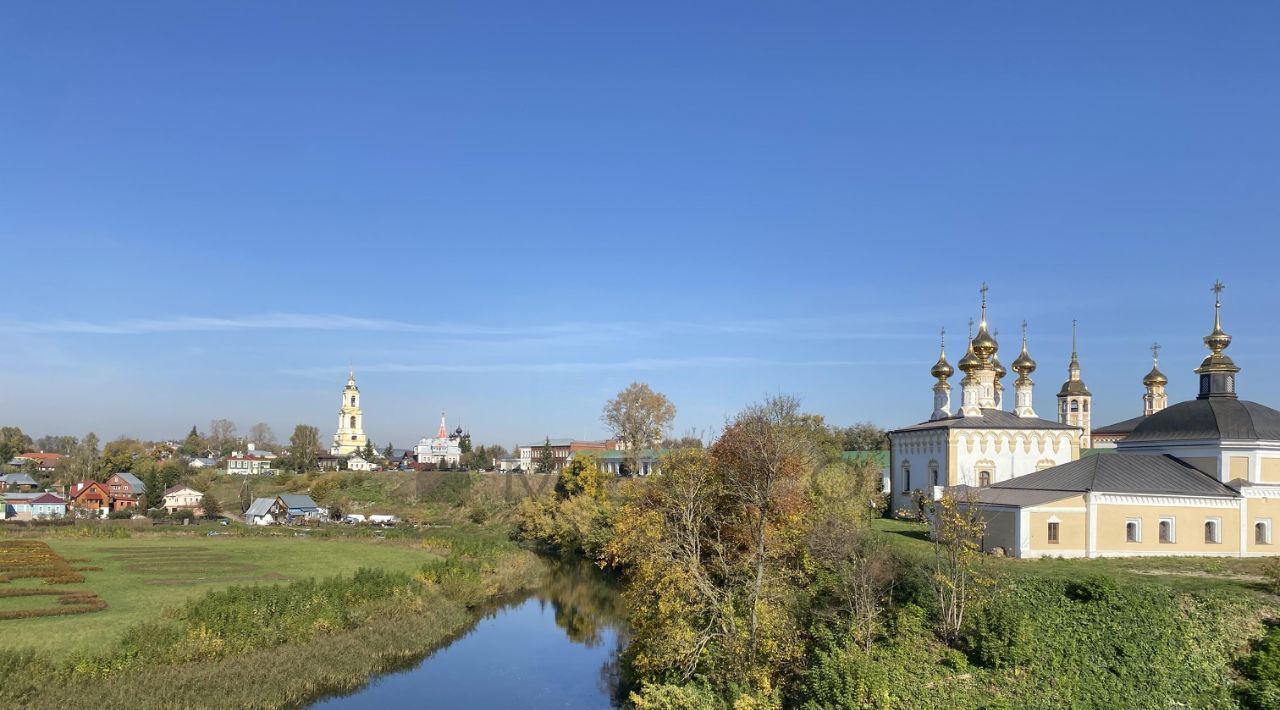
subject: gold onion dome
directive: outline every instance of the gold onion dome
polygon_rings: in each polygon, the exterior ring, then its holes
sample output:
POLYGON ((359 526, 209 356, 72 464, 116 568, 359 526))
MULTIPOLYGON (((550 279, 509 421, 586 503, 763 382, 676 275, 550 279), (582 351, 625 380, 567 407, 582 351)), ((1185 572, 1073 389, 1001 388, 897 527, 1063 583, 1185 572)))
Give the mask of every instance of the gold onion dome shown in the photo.
POLYGON ((959 360, 958 365, 959 369, 967 374, 972 372, 981 368, 982 364, 982 360, 977 356, 974 350, 972 340, 965 355, 959 360))
POLYGON ((998 380, 1002 379, 1007 375, 1008 371, 999 360, 997 356, 993 353, 991 360, 992 369, 994 369, 997 381, 998 380))
POLYGON ((1153 365, 1152 370, 1143 378, 1143 384, 1147 386, 1167 385, 1168 379, 1159 369, 1157 365, 1153 365))
POLYGON ((1036 362, 1030 357, 1027 349, 1026 330, 1026 325, 1024 321, 1023 328, 1023 333, 1022 348, 1020 354, 1012 363, 1012 369, 1020 375, 1028 375, 1035 371, 1037 366, 1036 362))
POLYGON ((945 351, 945 328, 941 332, 940 354, 937 361, 930 370, 931 375, 941 381, 947 379, 954 373, 954 369, 949 363, 946 358, 945 351))
POLYGON ((980 324, 978 332, 971 344, 972 350, 981 360, 985 361, 990 359, 995 355, 998 350, 998 342, 988 333, 985 321, 980 324))
POLYGON ((1234 362, 1222 352, 1232 343, 1232 337, 1223 331, 1220 319, 1221 302, 1220 294, 1224 287, 1219 280, 1215 285, 1213 289, 1216 295, 1215 300, 1215 319, 1213 331, 1202 339, 1204 343, 1212 352, 1202 361, 1201 368, 1217 368, 1225 370, 1229 368, 1234 368, 1234 362))

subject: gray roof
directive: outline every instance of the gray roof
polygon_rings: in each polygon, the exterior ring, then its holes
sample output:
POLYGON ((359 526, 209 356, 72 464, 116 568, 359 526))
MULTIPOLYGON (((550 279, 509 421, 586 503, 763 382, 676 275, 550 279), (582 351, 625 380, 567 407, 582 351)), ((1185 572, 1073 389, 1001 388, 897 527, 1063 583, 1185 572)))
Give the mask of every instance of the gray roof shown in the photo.
POLYGON ((1126 442, 1143 441, 1194 440, 1280 440, 1280 413, 1276 410, 1254 402, 1229 398, 1213 398, 1186 401, 1171 406, 1141 422, 1127 438, 1126 442))
POLYGON ((1020 417, 1008 411, 993 409, 981 409, 981 416, 971 416, 967 417, 958 415, 933 421, 924 422, 895 430, 891 433, 926 430, 942 428, 959 429, 1020 429, 1043 430, 1070 430, 1079 428, 1074 426, 1044 419, 1020 417))
POLYGON ((987 504, 1021 507, 1039 505, 1079 495, 1079 491, 1024 489, 1010 489, 994 487, 985 488, 965 486, 956 486, 951 490, 958 501, 970 501, 987 504))
POLYGON ((275 498, 256 498, 244 514, 246 521, 251 521, 252 517, 263 516, 269 513, 271 506, 275 503, 275 498))
POLYGON ((8 485, 26 485, 33 486, 38 484, 29 474, 23 473, 14 473, 10 474, 0 475, 0 481, 8 485))
POLYGON ((1147 418, 1147 414, 1131 418, 1093 429, 1092 432, 1095 435, 1109 436, 1120 435, 1126 435, 1130 433, 1141 423, 1147 418))
POLYGON ((289 509, 294 509, 317 508, 319 507, 315 501, 308 495, 302 494, 280 494, 278 497, 285 505, 289 509))
POLYGON ((1081 380, 1069 380, 1063 383, 1057 396, 1061 397, 1068 396, 1092 396, 1085 383, 1081 380))
POLYGON ((994 484, 991 489, 1080 492, 1093 491, 1101 492, 1238 497, 1238 492, 1205 473, 1172 456, 1166 455, 1117 453, 1103 456, 1091 456, 994 484))
POLYGON ((128 484, 133 491, 140 494, 144 492, 145 488, 145 484, 139 479, 131 473, 127 472, 118 472, 117 475, 128 484))

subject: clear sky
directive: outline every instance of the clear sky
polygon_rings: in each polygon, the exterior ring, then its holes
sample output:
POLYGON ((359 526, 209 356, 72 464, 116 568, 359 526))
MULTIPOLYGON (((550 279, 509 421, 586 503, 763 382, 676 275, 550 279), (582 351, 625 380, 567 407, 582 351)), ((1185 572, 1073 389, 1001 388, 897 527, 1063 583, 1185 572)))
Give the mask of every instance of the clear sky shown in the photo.
POLYGON ((1072 317, 1081 320, 1081 356, 1099 424, 1138 414, 1149 343, 1160 340, 1172 401, 1190 397, 1211 318, 1213 279, 1226 281, 1224 316, 1245 397, 1280 407, 1275 313, 1280 304, 1280 3, 1035 3, 169 2, 6 2, 0 10, 0 239, 5 263, 0 326, 0 422, 38 434, 175 437, 214 418, 270 423, 282 439, 301 421, 332 434, 347 365, 357 369, 370 437, 403 446, 434 430, 442 408, 483 442, 602 436, 601 404, 634 379, 648 382, 678 405, 677 430, 713 430, 745 403, 784 391, 835 423, 908 424, 928 417, 939 326, 953 334, 953 363, 985 279, 1007 364, 1014 357, 1020 320, 1029 320, 1040 414, 1053 416, 1053 394, 1065 376, 1072 317))

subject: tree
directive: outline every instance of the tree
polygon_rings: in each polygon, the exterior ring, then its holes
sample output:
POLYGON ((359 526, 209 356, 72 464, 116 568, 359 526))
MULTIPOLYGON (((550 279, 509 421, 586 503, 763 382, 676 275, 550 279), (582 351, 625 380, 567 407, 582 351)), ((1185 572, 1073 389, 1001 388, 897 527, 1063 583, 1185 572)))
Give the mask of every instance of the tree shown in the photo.
POLYGON ((66 455, 72 454, 79 440, 74 436, 50 436, 46 435, 41 437, 34 442, 34 447, 36 450, 48 453, 56 453, 66 455))
POLYGON ((136 460, 147 452, 145 448, 138 440, 124 437, 108 443, 103 449, 101 458, 100 469, 103 473, 109 474, 119 472, 129 472, 134 470, 136 460))
POLYGON ((98 448, 99 440, 95 433, 89 432, 78 444, 70 458, 67 471, 73 481, 82 481, 95 480, 99 473, 99 453, 98 448))
POLYGON ((192 457, 200 455, 208 446, 205 440, 198 431, 194 424, 189 433, 178 450, 180 454, 192 457))
POLYGON ((674 405, 663 395, 654 391, 646 384, 634 382, 604 405, 602 420, 624 444, 629 471, 635 472, 640 470, 639 461, 644 449, 659 445, 677 413, 674 405))
POLYGON ((849 451, 887 450, 889 446, 889 440, 886 431, 870 422, 865 422, 846 427, 833 427, 833 432, 840 440, 842 450, 849 451))
POLYGON ((31 438, 22 432, 21 428, 14 426, 0 427, 0 464, 6 464, 17 455, 31 451, 33 444, 31 438))
POLYGON ((259 422, 251 427, 248 437, 248 441, 254 444, 256 449, 269 449, 274 448, 277 444, 276 437, 270 426, 264 422, 259 422))
POLYGON ((459 446, 462 454, 469 454, 472 450, 471 435, 468 433, 464 433, 459 440, 459 446))
POLYGON ((290 438, 290 443, 288 449, 288 458, 290 466, 296 471, 303 472, 314 470, 318 464, 317 454, 320 444, 320 437, 319 430, 314 426, 298 424, 290 438))
POLYGON ((202 506, 205 517, 211 519, 219 518, 222 512, 222 508, 220 503, 211 491, 204 493, 202 500, 202 506))
POLYGON ((210 422, 209 446, 224 456, 228 455, 236 446, 236 425, 229 419, 217 419, 210 422))
POLYGON ((713 448, 713 454, 723 470, 725 489, 742 510, 745 541, 750 551, 745 564, 750 573, 746 583, 746 607, 748 614, 747 664, 754 667, 759 660, 761 635, 761 613, 764 609, 768 570, 779 551, 770 546, 774 541, 786 541, 785 523, 804 504, 800 479, 812 473, 821 460, 814 440, 824 432, 816 431, 817 420, 799 415, 798 401, 791 396, 779 395, 748 407, 731 422, 713 448))
POLYGON ((144 508, 149 510, 161 508, 163 504, 164 492, 167 487, 159 470, 149 472, 143 477, 145 494, 144 499, 144 508))
POLYGON ((940 635, 949 642, 958 640, 965 621, 965 614, 971 602, 991 580, 982 573, 981 539, 985 529, 985 523, 973 502, 959 500, 948 492, 928 505, 928 517, 930 521, 934 552, 932 586, 938 603, 940 635))
POLYGON ((383 457, 388 460, 392 459, 394 455, 394 447, 392 443, 388 443, 383 452, 383 457))
POLYGON ((245 477, 239 492, 239 498, 241 506, 241 511, 247 511, 251 505, 253 500, 252 490, 249 481, 249 477, 245 477))
POLYGON ((554 469, 554 459, 548 436, 545 440, 544 445, 540 447, 538 460, 535 466, 535 472, 543 474, 551 473, 554 469))
POLYGON ((375 461, 377 454, 374 445, 371 439, 366 439, 366 442, 362 452, 362 457, 367 461, 375 461))

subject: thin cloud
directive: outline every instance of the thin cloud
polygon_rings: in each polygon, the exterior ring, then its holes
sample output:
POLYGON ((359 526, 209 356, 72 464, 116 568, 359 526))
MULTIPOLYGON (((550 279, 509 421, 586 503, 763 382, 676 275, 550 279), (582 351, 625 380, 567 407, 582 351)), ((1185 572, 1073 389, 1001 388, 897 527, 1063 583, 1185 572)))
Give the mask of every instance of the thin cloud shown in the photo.
MULTIPOLYGON (((645 358, 608 362, 495 363, 487 364, 449 363, 389 363, 360 365, 355 367, 359 372, 396 373, 580 373, 623 371, 643 371, 685 369, 772 367, 791 368, 824 368, 855 367, 884 364, 870 361, 818 360, 790 361, 747 357, 711 356, 673 359, 645 358)), ((316 376, 330 377, 339 367, 314 367, 282 370, 284 374, 309 377, 316 376)))

